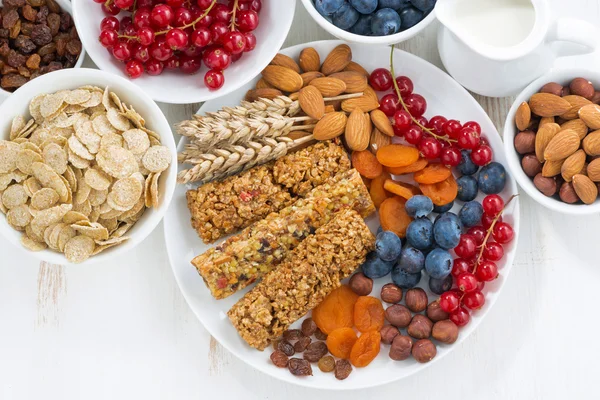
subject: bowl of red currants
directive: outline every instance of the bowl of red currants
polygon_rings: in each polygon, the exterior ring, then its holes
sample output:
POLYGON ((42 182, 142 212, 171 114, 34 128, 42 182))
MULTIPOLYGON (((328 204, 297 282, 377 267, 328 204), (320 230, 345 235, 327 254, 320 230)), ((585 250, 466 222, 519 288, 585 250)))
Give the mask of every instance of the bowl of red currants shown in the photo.
POLYGON ((288 33, 294 16, 295 0, 280 1, 272 0, 73 0, 73 10, 75 22, 82 41, 89 55, 100 69, 130 79, 156 101, 175 104, 182 104, 206 101, 232 92, 252 79, 266 66, 279 50, 288 33))

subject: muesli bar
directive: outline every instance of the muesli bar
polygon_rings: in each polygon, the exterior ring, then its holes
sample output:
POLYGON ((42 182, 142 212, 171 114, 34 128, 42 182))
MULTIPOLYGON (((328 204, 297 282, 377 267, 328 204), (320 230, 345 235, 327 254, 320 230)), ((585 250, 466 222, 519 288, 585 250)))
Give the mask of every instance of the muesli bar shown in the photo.
POLYGON ((332 220, 304 240, 277 268, 266 275, 260 283, 237 302, 228 312, 229 318, 241 337, 252 347, 262 350, 268 346, 270 342, 279 338, 290 325, 305 315, 314 308, 346 278, 364 262, 366 256, 374 247, 375 238, 366 225, 361 215, 353 210, 345 210, 336 214, 332 220))
POLYGON ((322 184, 340 172, 344 172, 350 169, 350 161, 344 149, 338 142, 328 141, 315 144, 299 151, 285 156, 275 162, 253 168, 238 175, 227 178, 220 182, 210 182, 186 193, 193 228, 205 243, 210 243, 224 236, 249 226, 253 223, 262 219, 271 213, 276 212, 291 204, 299 197, 305 197, 313 188, 322 184))
POLYGON ((353 209, 364 217, 370 215, 375 209, 367 189, 357 171, 353 169, 337 176, 326 183, 315 188, 304 198, 297 200, 294 204, 283 209, 278 213, 273 213, 217 246, 194 258, 192 262, 216 299, 222 299, 249 285, 276 267, 301 242, 309 235, 332 219, 336 213, 344 209, 353 209))

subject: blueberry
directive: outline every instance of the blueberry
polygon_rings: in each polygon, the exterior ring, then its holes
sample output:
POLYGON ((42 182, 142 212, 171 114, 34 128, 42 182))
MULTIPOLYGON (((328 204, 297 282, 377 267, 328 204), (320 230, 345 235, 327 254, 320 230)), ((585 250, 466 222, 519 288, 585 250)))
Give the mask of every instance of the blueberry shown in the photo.
POLYGON ((379 0, 379 4, 378 8, 380 9, 385 8, 391 8, 397 11, 398 11, 411 6, 410 0, 379 0))
POLYGON ((400 12, 400 16, 402 23, 402 29, 405 30, 410 28, 418 24, 423 18, 423 13, 415 8, 414 7, 410 7, 405 9, 400 12))
POLYGON ((429 283, 429 289, 434 293, 440 295, 445 292, 451 289, 453 281, 452 275, 449 275, 442 279, 437 279, 430 276, 429 283))
POLYGON ((437 245, 444 249, 451 249, 457 246, 459 242, 462 229, 462 224, 456 215, 452 213, 444 213, 439 216, 434 224, 434 238, 437 245))
POLYGON ((413 5, 413 6, 422 11, 425 12, 431 11, 435 5, 436 1, 437 0, 410 0, 410 1, 413 5))
POLYGON ((382 278, 390 273, 394 264, 389 262, 384 261, 379 258, 376 252, 372 252, 367 255, 366 261, 362 264, 362 271, 364 275, 372 279, 382 278))
POLYGON ((477 180, 473 177, 468 175, 464 175, 457 179, 458 190, 457 197, 460 200, 465 202, 473 200, 477 197, 478 191, 478 187, 477 180))
POLYGON ((425 264, 425 256, 420 250, 413 247, 407 244, 403 250, 401 255, 396 266, 397 267, 410 274, 414 274, 420 272, 424 268, 425 264))
POLYGON ((427 218, 418 218, 411 222, 407 228, 406 235, 407 242, 412 246, 416 248, 421 250, 430 248, 433 244, 433 223, 427 218))
POLYGON ((449 218, 460 223, 460 218, 459 220, 458 215, 452 212, 445 212, 441 214, 440 214, 435 218, 434 223, 434 224, 438 222, 437 221, 443 218, 449 218))
POLYGON ((425 267, 426 271, 430 277, 437 279, 442 279, 446 277, 450 274, 453 264, 453 260, 451 254, 447 251, 443 249, 437 248, 430 252, 426 258, 425 263, 425 267))
POLYGON ((452 202, 442 206, 434 206, 433 212, 440 214, 444 213, 451 210, 453 208, 454 204, 454 202, 452 202))
POLYGON ((373 13, 377 8, 378 4, 378 0, 349 0, 351 5, 356 9, 359 13, 367 15, 373 13))
POLYGON ((392 279, 393 283, 403 289, 409 289, 415 287, 419 282, 421 278, 421 272, 413 273, 409 273, 403 270, 397 265, 392 269, 392 279))
POLYGON ((340 9, 345 2, 345 0, 315 0, 315 7, 320 14, 324 16, 331 16, 335 12, 340 9))
POLYGON ((470 157, 471 152, 467 150, 461 150, 461 160, 457 168, 459 172, 463 175, 472 175, 477 172, 479 167, 473 163, 470 157))
POLYGON ((373 15, 361 15, 356 23, 351 27, 350 32, 359 35, 365 36, 369 36, 372 34, 371 30, 371 26, 373 15))
POLYGON ((383 232, 383 228, 380 226, 379 226, 376 233, 377 235, 382 232, 383 232))
POLYGON ((360 15, 346 0, 341 7, 332 15, 332 20, 334 25, 341 29, 347 30, 351 28, 358 20, 360 15))
POLYGON ((506 182, 506 172, 504 167, 500 163, 496 162, 493 162, 481 168, 478 177, 478 181, 480 190, 486 194, 495 194, 500 193, 504 189, 506 182))
POLYGON ((401 239, 393 232, 389 231, 385 231, 378 234, 375 245, 375 251, 380 259, 384 261, 391 262, 395 262, 401 254, 402 248, 402 244, 401 239))
POLYGON ((483 213, 483 207, 479 202, 475 201, 470 201, 465 203, 459 213, 459 217, 462 224, 466 227, 471 227, 476 225, 480 223, 483 213))
POLYGON ((419 218, 428 216, 433 210, 433 204, 432 200, 428 197, 423 195, 415 195, 405 203, 405 207, 407 214, 413 218, 419 218))
POLYGON ((394 34, 400 31, 401 26, 402 22, 400 17, 397 12, 390 8, 382 8, 375 13, 372 22, 371 28, 373 35, 378 36, 382 36, 394 34))

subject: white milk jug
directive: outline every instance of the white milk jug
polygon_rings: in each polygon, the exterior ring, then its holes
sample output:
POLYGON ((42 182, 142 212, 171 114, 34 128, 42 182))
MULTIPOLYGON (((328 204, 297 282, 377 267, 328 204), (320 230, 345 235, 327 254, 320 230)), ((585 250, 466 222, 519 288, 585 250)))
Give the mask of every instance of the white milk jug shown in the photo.
POLYGON ((438 36, 438 44, 442 61, 448 72, 461 84, 468 89, 481 95, 499 97, 515 95, 531 82, 545 73, 551 68, 558 54, 553 42, 570 42, 576 44, 575 51, 582 55, 594 51, 600 41, 598 28, 582 20, 563 18, 554 19, 546 0, 438 0, 436 7, 436 16, 442 24, 438 36))

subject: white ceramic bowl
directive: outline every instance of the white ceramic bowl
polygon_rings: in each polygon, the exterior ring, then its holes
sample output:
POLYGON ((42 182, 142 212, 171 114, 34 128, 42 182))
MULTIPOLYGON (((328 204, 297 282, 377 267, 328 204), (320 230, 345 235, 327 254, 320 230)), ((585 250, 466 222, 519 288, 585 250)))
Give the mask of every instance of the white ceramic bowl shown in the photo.
POLYGON ((538 203, 552 210, 567 214, 576 215, 583 215, 594 214, 600 212, 600 199, 590 205, 580 204, 567 204, 554 197, 547 197, 538 190, 533 183, 533 179, 527 176, 524 172, 521 166, 521 157, 516 151, 514 147, 514 138, 518 131, 514 122, 517 109, 522 102, 529 100, 531 96, 539 91, 544 84, 551 82, 556 82, 567 86, 575 77, 584 77, 592 82, 596 88, 600 87, 600 71, 577 68, 555 69, 554 70, 534 81, 518 95, 508 114, 505 124, 503 137, 506 156, 510 173, 517 181, 523 190, 538 203))
MULTIPOLYGON (((64 12, 65 11, 73 16, 72 6, 70 1, 66 0, 55 0, 64 12)), ((80 68, 82 64, 85 57, 85 49, 83 46, 81 53, 74 67, 72 68, 80 68)), ((6 91, 0 88, 0 103, 10 96, 13 92, 6 91)), ((0 6, 3 2, 0 0, 0 6)), ((79 29, 77 26, 77 28, 79 34, 79 29)))
POLYGON ((435 18, 435 8, 420 22, 416 25, 404 31, 392 35, 382 36, 366 36, 354 34, 337 27, 322 16, 316 9, 314 5, 314 0, 301 0, 304 6, 313 19, 324 29, 331 34, 338 38, 349 42, 367 44, 378 44, 391 45, 405 41, 415 36, 428 26, 435 18))
MULTIPOLYGON (((132 81, 148 95, 156 101, 174 104, 183 104, 201 102, 229 94, 250 81, 264 69, 278 52, 287 36, 293 20, 296 0, 263 0, 263 6, 259 14, 260 20, 259 27, 253 32, 257 38, 256 48, 251 53, 245 53, 241 59, 230 66, 225 72, 225 85, 217 91, 210 91, 204 84, 204 74, 208 71, 204 64, 199 72, 193 75, 182 74, 178 71, 164 71, 160 76, 150 76, 146 74, 132 81)), ((100 26, 101 20, 107 16, 101 9, 100 5, 89 0, 73 0, 73 8, 76 25, 81 39, 90 57, 100 69, 122 77, 127 77, 124 64, 116 60, 99 42, 100 26)))
MULTIPOLYGON (((159 207, 146 209, 142 217, 127 234, 130 239, 95 256, 78 265, 88 264, 107 260, 131 250, 144 240, 156 227, 162 219, 166 212, 172 199, 176 184, 177 164, 177 152, 173 136, 168 122, 156 103, 151 99, 138 87, 126 79, 95 69, 80 68, 73 70, 61 70, 44 75, 26 84, 13 93, 0 107, 0 115, 4 115, 0 122, 0 139, 8 140, 11 123, 14 116, 19 115, 29 116, 28 106, 31 99, 41 93, 51 93, 64 89, 73 89, 85 85, 95 85, 101 87, 108 87, 119 96, 124 103, 129 104, 145 118, 148 127, 161 135, 162 144, 168 147, 172 157, 171 165, 161 176, 159 180, 159 191, 160 203, 159 207)), ((14 244, 23 251, 27 251, 42 260, 56 264, 64 265, 69 263, 63 254, 48 249, 38 252, 30 252, 23 247, 20 242, 21 233, 9 226, 4 215, 0 215, 0 234, 14 244)))

